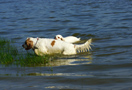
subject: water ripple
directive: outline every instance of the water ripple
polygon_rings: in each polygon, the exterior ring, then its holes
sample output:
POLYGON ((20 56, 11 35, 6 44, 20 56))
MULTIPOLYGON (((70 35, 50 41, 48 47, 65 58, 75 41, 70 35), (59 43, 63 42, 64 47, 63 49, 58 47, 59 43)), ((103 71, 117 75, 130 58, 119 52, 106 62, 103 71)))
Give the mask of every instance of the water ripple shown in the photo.
MULTIPOLYGON (((65 37, 66 36, 70 36, 72 35, 81 38, 81 41, 75 44, 80 44, 85 43, 87 39, 92 38, 93 40, 92 44, 93 44, 91 52, 78 54, 74 56, 62 56, 55 60, 50 61, 49 65, 38 67, 17 67, 13 66, 9 67, 2 67, 0 64, 0 72, 1 70, 0 79, 0 86, 2 90, 8 89, 12 90, 16 89, 31 89, 31 87, 35 87, 37 89, 48 89, 52 88, 57 89, 77 89, 84 90, 88 89, 95 90, 104 90, 108 89, 113 90, 131 89, 132 82, 131 78, 131 70, 132 62, 131 64, 132 46, 132 29, 132 1, 130 0, 68 0, 23 0, 19 1, 15 0, 0 0, 0 23, 1 21, 0 28, 0 37, 7 38, 5 39, 15 40, 15 44, 21 53, 28 54, 20 47, 27 37, 39 37, 54 38, 55 35, 60 34, 65 37)), ((34 53, 31 51, 27 52, 30 53, 34 53)))

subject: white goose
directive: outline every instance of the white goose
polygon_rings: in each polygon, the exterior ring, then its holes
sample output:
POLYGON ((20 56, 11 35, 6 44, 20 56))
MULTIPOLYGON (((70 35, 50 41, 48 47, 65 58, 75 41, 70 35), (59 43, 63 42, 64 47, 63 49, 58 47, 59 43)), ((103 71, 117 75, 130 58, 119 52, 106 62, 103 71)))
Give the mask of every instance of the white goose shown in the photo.
POLYGON ((55 38, 56 40, 60 40, 70 43, 74 43, 80 41, 80 38, 78 38, 74 36, 70 36, 64 37, 61 35, 56 35, 55 38))

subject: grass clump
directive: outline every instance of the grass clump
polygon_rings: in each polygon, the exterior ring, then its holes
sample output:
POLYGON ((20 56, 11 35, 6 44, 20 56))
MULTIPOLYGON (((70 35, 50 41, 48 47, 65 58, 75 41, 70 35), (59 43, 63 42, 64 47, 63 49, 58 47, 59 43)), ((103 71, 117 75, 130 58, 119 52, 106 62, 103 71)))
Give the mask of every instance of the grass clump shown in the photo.
POLYGON ((13 63, 14 61, 12 55, 8 53, 0 53, 0 63, 4 65, 8 65, 13 63))
POLYGON ((0 38, 0 64, 7 66, 7 65, 11 65, 24 66, 36 66, 43 65, 47 64, 50 58, 50 56, 48 55, 42 56, 38 56, 29 54, 23 55, 23 53, 18 52, 17 48, 13 45, 11 45, 11 41, 0 38))
POLYGON ((44 65, 48 63, 50 57, 47 55, 42 56, 30 55, 32 54, 27 54, 25 57, 21 56, 19 58, 15 63, 16 65, 25 66, 40 66, 44 65))
POLYGON ((0 37, 0 63, 3 64, 8 65, 13 63, 14 61, 13 57, 16 55, 14 54, 18 51, 16 49, 12 49, 14 48, 10 45, 10 41, 9 40, 1 39, 0 37), (12 55, 13 54, 15 55, 12 55))

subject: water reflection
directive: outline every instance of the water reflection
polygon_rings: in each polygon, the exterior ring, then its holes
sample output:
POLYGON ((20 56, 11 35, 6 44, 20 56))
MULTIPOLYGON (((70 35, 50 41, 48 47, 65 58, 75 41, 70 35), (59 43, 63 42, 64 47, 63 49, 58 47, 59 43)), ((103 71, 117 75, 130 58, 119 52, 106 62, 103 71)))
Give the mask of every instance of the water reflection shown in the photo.
POLYGON ((79 57, 72 57, 64 58, 60 58, 55 60, 51 60, 46 66, 52 66, 50 67, 58 66, 71 65, 76 65, 87 64, 91 64, 92 62, 92 55, 85 55, 87 56, 79 57))
POLYGON ((83 74, 69 73, 28 73, 30 74, 25 74, 27 77, 27 75, 30 76, 73 76, 80 77, 85 76, 90 77, 94 77, 94 75, 83 74))
MULTIPOLYGON (((70 86, 67 86, 59 85, 57 86, 48 86, 44 88, 49 89, 62 89, 66 90, 64 89, 69 90, 82 90, 82 87, 81 86, 77 87, 72 86, 74 87, 70 86)), ((88 88, 87 88, 85 89, 92 90, 88 88)), ((83 88, 83 90, 84 90, 84 89, 83 88)))

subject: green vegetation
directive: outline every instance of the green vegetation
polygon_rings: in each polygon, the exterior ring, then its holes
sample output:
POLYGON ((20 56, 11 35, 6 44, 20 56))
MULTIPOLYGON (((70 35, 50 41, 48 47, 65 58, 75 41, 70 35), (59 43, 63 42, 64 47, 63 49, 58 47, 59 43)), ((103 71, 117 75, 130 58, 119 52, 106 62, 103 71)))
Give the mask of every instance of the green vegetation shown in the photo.
POLYGON ((26 66, 39 66, 44 65, 48 63, 50 58, 48 55, 43 56, 39 56, 28 54, 27 55, 26 54, 24 58, 24 56, 19 56, 19 58, 20 59, 16 60, 15 65, 26 66))
POLYGON ((23 53, 18 52, 17 48, 13 45, 12 46, 12 41, 7 40, 0 38, 0 64, 3 65, 7 66, 10 65, 25 66, 37 66, 44 65, 49 62, 50 56, 48 55, 42 56, 38 56, 29 54, 23 55, 23 53))

